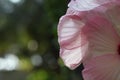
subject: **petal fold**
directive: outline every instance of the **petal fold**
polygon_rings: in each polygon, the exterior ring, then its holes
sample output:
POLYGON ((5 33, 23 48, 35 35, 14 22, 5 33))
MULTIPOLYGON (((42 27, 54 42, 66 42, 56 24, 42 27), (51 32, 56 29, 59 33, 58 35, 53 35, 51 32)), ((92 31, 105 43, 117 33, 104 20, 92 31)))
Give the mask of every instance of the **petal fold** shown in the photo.
POLYGON ((84 27, 85 23, 81 20, 80 16, 74 15, 67 15, 63 16, 60 20, 58 27, 58 39, 60 46, 60 55, 64 62, 65 62, 66 66, 67 66, 72 69, 74 69, 78 66, 79 66, 81 62, 86 55, 87 48, 88 46, 88 42, 85 35, 82 32, 82 28, 84 27))

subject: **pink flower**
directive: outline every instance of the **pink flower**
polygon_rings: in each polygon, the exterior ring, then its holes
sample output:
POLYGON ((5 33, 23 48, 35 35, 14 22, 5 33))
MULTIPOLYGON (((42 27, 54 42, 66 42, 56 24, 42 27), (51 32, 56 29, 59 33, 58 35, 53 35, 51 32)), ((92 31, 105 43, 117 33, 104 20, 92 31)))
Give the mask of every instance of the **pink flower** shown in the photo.
POLYGON ((82 73, 83 75, 84 80, 120 80, 120 34, 120 0, 72 0, 68 5, 69 7, 66 14, 62 17, 61 18, 58 27, 58 39, 60 46, 60 56, 63 60, 66 66, 70 68, 70 69, 74 69, 80 65, 82 62, 84 65, 84 69, 82 73))

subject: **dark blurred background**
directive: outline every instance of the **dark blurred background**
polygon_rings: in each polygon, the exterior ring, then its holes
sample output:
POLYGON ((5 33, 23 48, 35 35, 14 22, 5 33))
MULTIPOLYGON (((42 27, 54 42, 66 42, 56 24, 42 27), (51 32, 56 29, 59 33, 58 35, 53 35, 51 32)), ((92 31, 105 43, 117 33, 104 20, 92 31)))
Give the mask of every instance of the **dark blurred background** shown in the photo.
POLYGON ((72 71, 65 67, 62 61, 59 57, 59 45, 57 39, 57 26, 60 16, 64 15, 66 11, 68 2, 70 2, 67 0, 0 0, 0 80, 82 80, 81 74, 82 66, 73 71, 72 71))

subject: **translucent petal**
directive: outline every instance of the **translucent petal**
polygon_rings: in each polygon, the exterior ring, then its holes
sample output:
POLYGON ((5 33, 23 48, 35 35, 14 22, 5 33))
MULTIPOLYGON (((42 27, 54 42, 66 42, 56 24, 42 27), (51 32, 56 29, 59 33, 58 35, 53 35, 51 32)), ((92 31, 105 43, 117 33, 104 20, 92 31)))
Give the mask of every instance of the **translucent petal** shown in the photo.
POLYGON ((119 34, 120 36, 120 2, 118 5, 117 3, 115 4, 110 7, 109 6, 105 12, 106 16, 108 17, 108 21, 109 19, 114 25, 114 27, 119 34))
POLYGON ((70 7, 68 8, 71 8, 75 10, 82 11, 86 11, 91 10, 97 7, 103 5, 101 4, 105 4, 111 2, 115 2, 117 0, 71 0, 71 1, 68 6, 70 7))
POLYGON ((61 18, 58 28, 58 38, 60 45, 60 55, 61 57, 64 61, 66 65, 67 66, 71 68, 72 69, 76 68, 76 67, 81 63, 82 59, 87 55, 85 54, 87 50, 88 44, 86 37, 82 32, 82 28, 84 27, 85 23, 81 20, 79 16, 73 15, 65 15, 65 16, 61 18))
POLYGON ((102 15, 98 14, 97 15, 93 12, 92 14, 92 11, 90 15, 88 15, 88 16, 86 20, 87 20, 86 24, 84 28, 84 35, 86 35, 89 42, 90 54, 94 54, 92 55, 95 56, 107 54, 112 54, 117 53, 118 46, 120 42, 120 39, 117 33, 113 27, 113 24, 109 21, 101 14, 102 15))
POLYGON ((120 80, 120 55, 110 54, 106 54, 108 55, 105 55, 97 57, 90 59, 88 63, 85 65, 84 66, 85 68, 82 73, 83 73, 84 80, 120 80))
POLYGON ((113 4, 111 4, 112 2, 115 6, 116 4, 114 2, 117 2, 117 0, 72 0, 69 5, 69 7, 66 15, 61 18, 58 27, 58 39, 60 46, 60 55, 63 60, 68 67, 72 69, 74 69, 78 66, 79 66, 81 62, 84 62, 84 65, 90 59, 95 57, 98 56, 109 54, 118 54, 117 49, 118 51, 118 46, 120 43, 120 38, 116 31, 117 31, 116 26, 119 26, 119 17, 116 16, 120 15, 116 13, 114 10, 118 10, 119 13, 119 8, 112 10, 108 11, 114 6, 110 6, 113 4), (107 3, 110 2, 111 5, 105 4, 106 3, 107 3), (112 16, 113 20, 109 17, 112 16), (87 12, 86 10, 91 10, 87 12), (104 4, 106 5, 101 5, 104 4), (111 12, 113 11, 113 13, 111 12), (85 15, 84 13, 85 11, 85 15), (82 5, 84 6, 81 6, 82 5))

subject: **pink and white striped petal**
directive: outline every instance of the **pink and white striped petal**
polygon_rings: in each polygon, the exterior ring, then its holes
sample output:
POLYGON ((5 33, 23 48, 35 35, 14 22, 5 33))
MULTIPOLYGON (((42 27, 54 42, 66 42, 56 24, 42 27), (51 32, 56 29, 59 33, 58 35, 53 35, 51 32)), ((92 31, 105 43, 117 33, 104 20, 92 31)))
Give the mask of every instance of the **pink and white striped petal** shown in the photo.
POLYGON ((79 11, 86 11, 91 10, 104 4, 106 4, 112 2, 116 2, 118 0, 70 0, 72 1, 68 4, 69 8, 79 11))
POLYGON ((120 55, 116 54, 117 55, 113 54, 108 54, 106 55, 98 56, 89 60, 89 62, 85 65, 84 66, 85 69, 84 69, 82 73, 83 73, 84 80, 120 80, 120 55))
POLYGON ((109 20, 108 21, 106 17, 105 19, 105 16, 99 13, 97 15, 95 12, 91 12, 91 14, 88 14, 88 16, 86 20, 87 21, 85 26, 84 27, 84 31, 83 29, 84 34, 87 38, 89 42, 89 47, 90 49, 89 54, 92 54, 93 56, 93 57, 102 55, 107 54, 119 53, 117 52, 118 48, 118 47, 120 43, 120 38, 117 33, 113 26, 113 25, 109 20))
POLYGON ((66 66, 70 67, 72 69, 76 68, 81 62, 86 55, 86 53, 88 46, 88 42, 85 35, 82 32, 82 28, 84 27, 85 23, 81 20, 80 16, 74 15, 67 15, 63 16, 60 20, 58 28, 58 38, 60 45, 60 55, 64 62, 65 62, 66 66))

